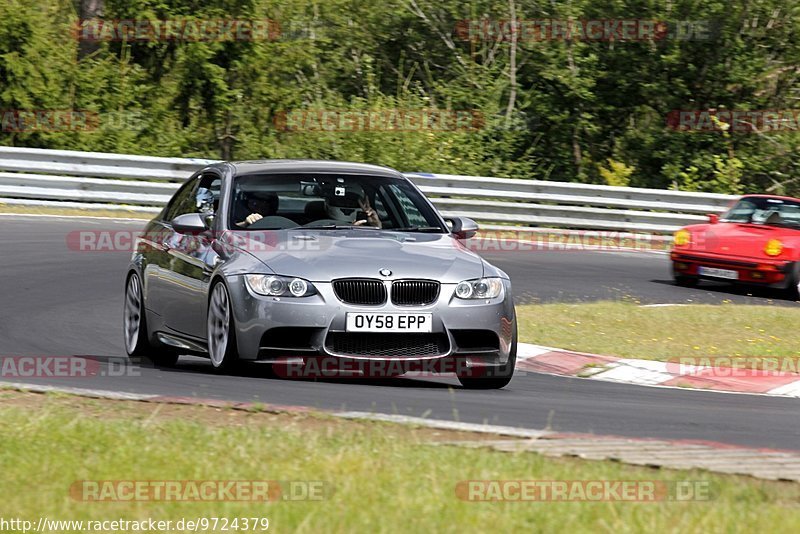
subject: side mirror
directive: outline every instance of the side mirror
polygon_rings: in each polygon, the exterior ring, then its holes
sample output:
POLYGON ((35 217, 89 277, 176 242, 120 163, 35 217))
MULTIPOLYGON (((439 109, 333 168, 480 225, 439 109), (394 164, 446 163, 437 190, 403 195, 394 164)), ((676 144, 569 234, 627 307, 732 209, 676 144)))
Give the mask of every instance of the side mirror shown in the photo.
POLYGON ((708 219, 710 224, 716 224, 718 223, 720 218, 718 214, 712 213, 713 214, 708 214, 708 219))
POLYGON ((171 225, 176 232, 183 234, 200 233, 206 231, 208 228, 203 214, 198 213, 182 214, 171 221, 171 225))
POLYGON ((464 217, 453 217, 446 220, 451 225, 451 232, 456 239, 469 239, 475 236, 479 229, 478 224, 472 219, 464 217))

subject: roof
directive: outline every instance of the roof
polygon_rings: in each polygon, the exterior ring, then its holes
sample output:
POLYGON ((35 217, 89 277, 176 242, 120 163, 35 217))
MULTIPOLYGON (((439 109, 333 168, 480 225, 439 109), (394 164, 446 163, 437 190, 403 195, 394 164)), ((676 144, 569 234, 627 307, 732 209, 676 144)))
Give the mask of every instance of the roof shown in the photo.
POLYGON ((397 171, 387 167, 369 164, 328 160, 299 159, 295 160, 283 159, 246 161, 230 162, 234 169, 234 175, 263 174, 305 173, 314 174, 334 173, 343 174, 370 175, 396 178, 403 176, 397 171))

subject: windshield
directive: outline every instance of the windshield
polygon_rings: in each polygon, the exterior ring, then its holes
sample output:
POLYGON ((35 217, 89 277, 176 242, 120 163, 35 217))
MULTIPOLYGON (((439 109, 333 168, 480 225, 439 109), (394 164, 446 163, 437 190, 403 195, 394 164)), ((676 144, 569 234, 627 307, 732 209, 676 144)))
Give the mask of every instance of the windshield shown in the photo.
POLYGON ((234 181, 230 214, 230 227, 236 229, 260 230, 273 229, 316 228, 321 230, 342 228, 385 229, 389 230, 446 233, 447 231, 434 210, 419 192, 406 180, 388 177, 330 174, 268 174, 239 176, 234 181))
POLYGON ((720 219, 724 222, 734 222, 778 226, 800 227, 800 202, 777 198, 761 197, 745 197, 739 201, 720 219))

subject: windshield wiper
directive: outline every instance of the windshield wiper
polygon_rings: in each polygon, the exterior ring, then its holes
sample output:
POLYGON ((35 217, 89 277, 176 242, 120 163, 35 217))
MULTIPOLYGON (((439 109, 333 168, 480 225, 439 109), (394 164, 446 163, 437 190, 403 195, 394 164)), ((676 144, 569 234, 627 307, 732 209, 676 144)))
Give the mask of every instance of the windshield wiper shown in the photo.
POLYGON ((344 225, 324 224, 326 225, 312 226, 302 226, 291 228, 289 229, 318 230, 331 230, 354 229, 363 229, 380 230, 396 232, 432 232, 443 233, 443 228, 431 226, 415 226, 395 228, 379 228, 368 225, 344 225))
POLYGON ((309 226, 303 226, 295 227, 295 229, 312 230, 337 230, 348 229, 371 228, 375 228, 365 225, 360 226, 352 225, 345 225, 325 224, 327 225, 309 226))

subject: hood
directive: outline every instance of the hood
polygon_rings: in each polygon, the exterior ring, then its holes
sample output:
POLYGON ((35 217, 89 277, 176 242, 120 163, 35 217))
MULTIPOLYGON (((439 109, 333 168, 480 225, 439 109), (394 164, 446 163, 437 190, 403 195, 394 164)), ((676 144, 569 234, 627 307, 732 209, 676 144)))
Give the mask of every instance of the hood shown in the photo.
POLYGON ((783 239, 794 237, 800 237, 800 231, 782 227, 735 223, 726 223, 722 222, 716 224, 696 225, 685 228, 692 233, 692 243, 690 250, 719 253, 732 256, 753 257, 764 257, 763 248, 769 239, 783 239))
POLYGON ((326 282, 339 278, 357 277, 387 279, 421 278, 453 283, 483 276, 483 263, 480 257, 467 249, 449 234, 406 233, 368 229, 316 230, 287 230, 237 233, 237 244, 262 262, 276 274, 301 277, 313 282, 326 282), (391 270, 391 276, 383 276, 378 272, 384 269, 391 270))

